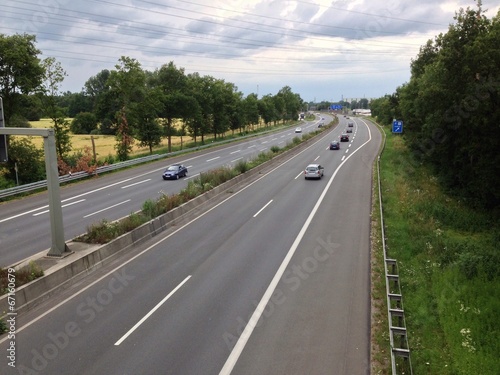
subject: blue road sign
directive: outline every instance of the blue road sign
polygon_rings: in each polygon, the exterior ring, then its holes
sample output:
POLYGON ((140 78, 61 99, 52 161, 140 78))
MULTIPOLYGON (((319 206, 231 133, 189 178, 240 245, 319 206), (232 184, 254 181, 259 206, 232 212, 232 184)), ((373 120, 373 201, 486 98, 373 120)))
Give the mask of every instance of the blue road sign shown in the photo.
POLYGON ((399 120, 395 120, 393 121, 392 132, 395 133, 402 133, 403 131, 403 121, 399 120))
POLYGON ((332 104, 331 106, 330 104, 330 109, 333 110, 340 110, 342 109, 342 105, 336 104, 332 104))

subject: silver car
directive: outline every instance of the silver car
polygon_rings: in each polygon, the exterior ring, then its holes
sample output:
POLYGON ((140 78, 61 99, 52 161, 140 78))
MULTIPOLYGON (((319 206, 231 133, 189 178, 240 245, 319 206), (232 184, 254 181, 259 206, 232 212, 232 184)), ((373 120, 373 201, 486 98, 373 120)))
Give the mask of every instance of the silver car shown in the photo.
POLYGON ((304 172, 304 175, 305 179, 313 178, 317 179, 321 179, 323 177, 324 173, 324 168, 319 164, 309 164, 306 168, 304 172))

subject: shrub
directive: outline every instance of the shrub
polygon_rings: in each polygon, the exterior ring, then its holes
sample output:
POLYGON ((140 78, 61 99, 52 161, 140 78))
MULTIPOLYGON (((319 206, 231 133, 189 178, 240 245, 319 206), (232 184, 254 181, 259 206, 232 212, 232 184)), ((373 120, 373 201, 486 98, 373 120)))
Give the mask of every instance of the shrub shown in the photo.
POLYGON ((106 243, 115 238, 119 235, 119 230, 117 222, 112 223, 105 219, 104 219, 99 222, 91 225, 87 228, 87 232, 84 236, 83 241, 91 243, 99 243, 101 244, 106 243))
POLYGON ((130 231, 138 227, 143 224, 149 220, 146 216, 141 213, 131 213, 130 215, 119 222, 119 226, 118 228, 117 235, 121 235, 122 234, 130 231))
MULTIPOLYGON (((31 261, 28 265, 19 269, 15 271, 15 286, 18 287, 28 283, 45 274, 43 270, 35 261, 31 261)), ((9 283, 8 278, 8 269, 0 269, 0 290, 1 294, 5 294, 9 283)))
POLYGON ((242 174, 249 170, 250 168, 249 163, 243 160, 241 160, 237 162, 234 168, 235 168, 235 170, 241 174, 242 174))
POLYGON ((159 206, 156 202, 150 199, 147 199, 143 204, 142 208, 142 212, 144 216, 150 218, 150 219, 155 217, 158 216, 159 206))

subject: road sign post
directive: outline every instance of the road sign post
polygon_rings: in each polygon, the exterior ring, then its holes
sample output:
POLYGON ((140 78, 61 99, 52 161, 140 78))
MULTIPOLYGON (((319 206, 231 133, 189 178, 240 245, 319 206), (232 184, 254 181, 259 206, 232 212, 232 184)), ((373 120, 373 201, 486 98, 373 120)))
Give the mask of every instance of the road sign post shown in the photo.
MULTIPOLYGON (((7 143, 6 135, 0 134, 0 162, 8 162, 7 143)), ((0 127, 5 127, 4 116, 3 105, 3 101, 1 97, 0 98, 0 127)))
POLYGON ((51 228, 52 244, 47 256, 58 257, 63 257, 71 253, 65 242, 61 200, 60 197, 60 189, 58 175, 58 170, 55 140, 55 134, 54 129, 43 129, 21 128, 4 127, 0 129, 0 134, 7 135, 43 136, 44 141, 45 161, 49 203, 50 224, 51 228))
POLYGON ((403 121, 399 120, 394 120, 393 122, 392 129, 392 133, 394 133, 399 134, 403 132, 403 121))

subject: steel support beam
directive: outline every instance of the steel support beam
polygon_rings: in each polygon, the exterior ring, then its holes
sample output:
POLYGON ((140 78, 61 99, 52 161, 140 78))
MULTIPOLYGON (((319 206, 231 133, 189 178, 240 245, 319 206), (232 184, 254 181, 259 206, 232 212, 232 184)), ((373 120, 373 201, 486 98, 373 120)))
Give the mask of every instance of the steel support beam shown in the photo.
POLYGON ((56 257, 62 257, 69 252, 65 243, 62 210, 60 195, 60 188, 58 174, 57 157, 55 143, 55 134, 54 129, 13 128, 8 127, 4 127, 0 129, 0 134, 11 135, 43 136, 44 140, 45 162, 46 168, 47 182, 49 201, 50 223, 51 229, 52 244, 47 256, 56 257))

